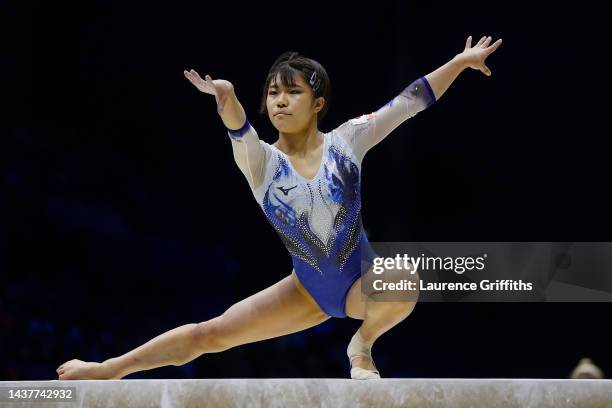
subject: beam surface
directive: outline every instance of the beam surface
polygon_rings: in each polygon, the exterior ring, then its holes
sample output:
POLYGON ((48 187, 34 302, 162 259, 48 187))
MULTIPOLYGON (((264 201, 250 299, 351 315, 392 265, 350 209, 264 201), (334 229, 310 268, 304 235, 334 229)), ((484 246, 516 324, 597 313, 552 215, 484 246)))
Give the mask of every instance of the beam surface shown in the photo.
POLYGON ((612 407, 612 380, 501 379, 387 379, 363 381, 343 379, 190 379, 136 380, 122 380, 38 381, 0 382, 0 407, 52 407, 56 408, 71 407, 268 407, 472 407, 555 407, 612 407), (8 389, 32 389, 33 387, 46 388, 74 387, 73 402, 62 402, 39 399, 35 401, 14 403, 19 399, 8 399, 8 389))

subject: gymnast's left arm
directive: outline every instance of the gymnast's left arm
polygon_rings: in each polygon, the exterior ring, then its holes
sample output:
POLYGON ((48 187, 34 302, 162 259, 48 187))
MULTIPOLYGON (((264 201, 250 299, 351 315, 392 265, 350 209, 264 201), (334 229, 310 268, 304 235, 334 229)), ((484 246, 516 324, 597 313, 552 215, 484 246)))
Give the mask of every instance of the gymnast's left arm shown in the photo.
POLYGON ((414 81, 399 94, 376 112, 349 121, 352 125, 349 132, 344 132, 346 138, 352 146, 356 156, 361 160, 368 150, 382 140, 403 122, 429 107, 443 95, 462 71, 468 67, 479 70, 487 76, 491 76, 491 71, 485 64, 485 59, 501 45, 501 39, 490 45, 492 38, 484 36, 473 48, 471 44, 472 39, 470 35, 466 41, 465 49, 454 57, 448 62, 434 71, 414 81))

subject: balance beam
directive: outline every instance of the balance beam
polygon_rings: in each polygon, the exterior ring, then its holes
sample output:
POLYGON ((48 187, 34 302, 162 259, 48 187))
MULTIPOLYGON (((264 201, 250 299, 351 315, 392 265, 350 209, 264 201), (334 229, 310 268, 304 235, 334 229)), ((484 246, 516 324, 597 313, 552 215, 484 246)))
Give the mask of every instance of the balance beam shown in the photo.
POLYGON ((417 407, 421 408, 436 407, 535 407, 542 408, 581 407, 612 407, 612 380, 524 379, 385 379, 364 381, 343 379, 175 379, 152 380, 125 379, 121 380, 37 381, 0 381, 0 407, 64 408, 93 407, 266 407, 417 407), (40 399, 28 402, 12 402, 20 399, 7 400, 7 389, 32 389, 36 387, 42 389, 73 387, 74 392, 72 402, 60 402, 40 399))

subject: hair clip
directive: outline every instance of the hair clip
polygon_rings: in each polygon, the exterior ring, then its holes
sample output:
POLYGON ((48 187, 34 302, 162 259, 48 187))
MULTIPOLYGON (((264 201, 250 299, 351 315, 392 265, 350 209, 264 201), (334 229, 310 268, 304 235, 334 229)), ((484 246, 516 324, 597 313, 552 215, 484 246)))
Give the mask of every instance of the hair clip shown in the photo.
POLYGON ((309 82, 309 83, 314 90, 314 85, 317 80, 317 74, 315 70, 311 76, 309 82))

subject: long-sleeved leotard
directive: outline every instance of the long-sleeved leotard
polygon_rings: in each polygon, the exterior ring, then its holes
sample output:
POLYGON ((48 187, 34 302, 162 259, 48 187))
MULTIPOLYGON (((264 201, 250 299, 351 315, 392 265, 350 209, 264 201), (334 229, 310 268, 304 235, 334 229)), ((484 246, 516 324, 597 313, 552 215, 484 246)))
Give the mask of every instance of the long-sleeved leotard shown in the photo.
POLYGON ((362 227, 360 185, 361 164, 365 153, 403 122, 435 103, 435 95, 426 79, 422 77, 412 83, 397 96, 377 111, 348 121, 332 131, 324 134, 323 154, 318 172, 311 180, 305 179, 292 166, 288 156, 275 147, 259 139, 257 133, 247 120, 241 129, 228 131, 236 163, 247 179, 257 201, 289 251, 297 277, 326 314, 335 317, 345 317, 345 300, 350 287, 371 265, 375 254, 367 240, 362 227))

